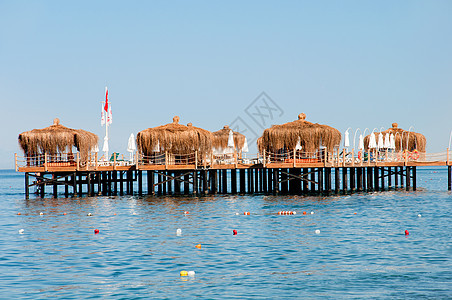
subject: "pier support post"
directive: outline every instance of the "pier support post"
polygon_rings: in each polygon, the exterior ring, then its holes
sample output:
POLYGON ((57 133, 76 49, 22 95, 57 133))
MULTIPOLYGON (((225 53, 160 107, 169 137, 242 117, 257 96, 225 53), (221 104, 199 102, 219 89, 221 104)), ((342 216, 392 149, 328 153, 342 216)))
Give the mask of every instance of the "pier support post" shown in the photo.
POLYGON ((231 169, 231 192, 232 194, 236 194, 237 192, 237 169, 231 169))
POLYGON ((389 166, 387 170, 388 174, 388 190, 392 189, 392 168, 390 167, 389 166))
POLYGON ((263 193, 267 193, 268 192, 268 188, 267 183, 268 175, 267 173, 268 169, 266 168, 262 168, 262 191, 263 193))
POLYGON ((245 192, 246 194, 245 180, 246 176, 245 175, 245 171, 247 170, 243 169, 240 169, 239 171, 240 189, 240 193, 244 194, 245 192))
MULTIPOLYGON (((314 168, 310 168, 311 173, 310 176, 311 183, 310 186, 310 193, 314 194, 316 191, 315 181, 315 177, 316 169, 314 168)), ((319 184, 319 181, 318 182, 319 184)))
POLYGON ((342 170, 342 180, 343 194, 346 194, 348 189, 347 183, 348 183, 347 173, 348 173, 347 167, 343 167, 342 170))
POLYGON ((448 190, 451 191, 452 187, 452 166, 448 166, 448 190))
POLYGON ((385 169, 386 168, 382 167, 378 169, 380 169, 380 175, 381 173, 380 178, 381 178, 380 183, 381 181, 380 186, 381 184, 380 189, 382 191, 386 190, 385 189, 385 169))
POLYGON ((87 189, 88 197, 91 197, 92 192, 91 177, 91 173, 89 172, 88 171, 86 176, 87 184, 87 189))
POLYGON ((335 194, 339 194, 340 186, 340 168, 336 167, 335 170, 335 194))
POLYGON ((355 181, 356 183, 356 178, 355 173, 356 175, 356 169, 355 167, 351 167, 350 170, 350 189, 352 193, 355 192, 355 186, 356 188, 355 181))
POLYGON ((279 192, 279 169, 275 168, 274 170, 273 168, 273 192, 274 194, 278 194, 279 192))
MULTIPOLYGON (((137 171, 138 179, 138 194, 141 195, 143 194, 143 188, 142 171, 140 170, 137 171)), ((115 194, 116 192, 116 186, 115 188, 115 194)), ((116 180, 115 182, 115 187, 116 185, 116 180)), ((113 172, 116 173, 116 171, 113 172)))
POLYGON ((224 169, 222 171, 222 192, 223 194, 227 194, 228 188, 228 184, 227 171, 228 170, 224 169))
POLYGON ((65 190, 65 198, 68 198, 69 196, 69 178, 67 175, 65 178, 65 186, 64 184, 65 190))
POLYGON ((409 191, 410 190, 411 182, 411 175, 410 168, 412 167, 406 166, 406 191, 409 191))
POLYGON ((372 178, 373 176, 372 167, 367 167, 367 191, 372 191, 373 189, 373 178, 372 178))
POLYGON ((25 198, 28 199, 29 199, 29 173, 27 172, 25 172, 25 198))
POLYGON ((394 167, 394 186, 397 190, 399 184, 398 169, 398 167, 394 167))
POLYGON ((114 195, 117 195, 118 191, 118 186, 117 175, 118 173, 115 169, 112 173, 113 176, 112 176, 114 195))
POLYGON ((374 190, 378 191, 380 190, 379 185, 379 167, 373 167, 374 175, 374 190))
POLYGON ((413 180, 413 191, 416 191, 417 186, 416 179, 417 176, 416 171, 416 166, 414 166, 413 168, 412 166, 412 170, 413 176, 412 174, 413 180))
POLYGON ((287 182, 288 177, 287 173, 288 169, 284 168, 285 169, 281 169, 281 192, 285 194, 289 193, 288 192, 288 180, 287 182))
POLYGON ((154 188, 154 171, 150 170, 148 170, 147 173, 147 194, 149 195, 153 195, 155 193, 154 188))
POLYGON ((58 186, 56 181, 58 177, 57 174, 58 173, 52 173, 52 178, 53 182, 52 180, 53 190, 53 198, 57 198, 58 196, 58 186))

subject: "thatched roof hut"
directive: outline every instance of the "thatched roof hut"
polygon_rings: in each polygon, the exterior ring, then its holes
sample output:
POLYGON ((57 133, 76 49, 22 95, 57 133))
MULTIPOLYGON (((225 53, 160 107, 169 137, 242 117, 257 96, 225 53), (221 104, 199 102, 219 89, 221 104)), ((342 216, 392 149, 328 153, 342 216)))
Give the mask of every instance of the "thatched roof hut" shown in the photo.
MULTIPOLYGON (((229 135, 231 130, 227 124, 223 128, 215 132, 213 132, 213 147, 216 149, 225 149, 228 147, 228 143, 229 135)), ((243 134, 236 132, 232 131, 235 148, 238 152, 240 152, 244 145, 245 141, 245 137, 243 134)))
POLYGON ((298 120, 280 125, 274 125, 270 128, 264 130, 262 137, 258 139, 258 148, 261 153, 264 150, 272 152, 285 151, 292 151, 296 148, 297 144, 300 144, 303 152, 315 152, 321 145, 326 146, 329 151, 333 151, 334 147, 339 146, 341 139, 341 133, 336 129, 329 126, 316 123, 312 123, 305 120, 306 115, 303 113, 298 116, 298 120))
POLYGON ((84 162, 87 160, 89 151, 97 145, 98 141, 98 137, 96 134, 80 129, 71 129, 59 124, 59 119, 55 117, 53 125, 42 129, 35 129, 21 133, 18 138, 19 144, 26 156, 31 156, 46 153, 50 155, 54 155, 58 153, 72 153, 72 147, 74 147, 81 153, 81 161, 84 162))
MULTIPOLYGON (((394 134, 395 140, 396 151, 399 151, 407 149, 407 140, 408 142, 408 151, 418 150, 420 152, 425 152, 426 146, 426 139, 424 135, 419 133, 404 130, 398 127, 398 123, 393 123, 392 127, 382 132, 384 137, 387 133, 394 134)), ((365 149, 367 152, 369 143, 370 135, 367 135, 364 139, 364 143, 365 149)), ((377 136, 380 133, 376 133, 377 136)))
POLYGON ((167 151, 171 154, 180 155, 193 153, 196 149, 201 155, 212 152, 212 143, 213 137, 211 132, 194 126, 190 123, 186 126, 179 123, 179 117, 175 116, 172 123, 142 130, 137 135, 137 148, 144 156, 149 156, 157 152, 162 152, 167 151))

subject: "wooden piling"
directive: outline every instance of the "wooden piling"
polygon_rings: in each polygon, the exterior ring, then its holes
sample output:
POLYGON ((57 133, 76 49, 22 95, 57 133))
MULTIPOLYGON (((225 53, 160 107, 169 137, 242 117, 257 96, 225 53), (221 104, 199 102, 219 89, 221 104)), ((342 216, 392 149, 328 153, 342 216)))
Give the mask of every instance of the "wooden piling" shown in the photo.
POLYGON ((25 198, 28 199, 29 199, 29 173, 27 172, 25 172, 25 198))
POLYGON ((236 194, 237 192, 237 171, 236 169, 232 169, 230 170, 231 186, 231 192, 232 194, 236 194))

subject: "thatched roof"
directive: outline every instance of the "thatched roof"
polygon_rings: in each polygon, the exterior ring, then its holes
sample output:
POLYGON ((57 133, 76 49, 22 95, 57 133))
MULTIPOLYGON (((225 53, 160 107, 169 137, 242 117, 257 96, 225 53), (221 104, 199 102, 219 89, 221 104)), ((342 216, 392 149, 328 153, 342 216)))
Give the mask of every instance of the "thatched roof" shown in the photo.
MULTIPOLYGON (((420 152, 425 152, 426 146, 426 140, 425 136, 419 133, 413 132, 409 132, 398 127, 398 123, 392 123, 392 127, 382 132, 383 136, 387 133, 394 134, 395 140, 396 151, 405 150, 407 147, 407 139, 408 141, 408 151, 412 151, 416 149, 420 152), (402 143, 402 148, 400 147, 402 143)), ((370 135, 367 135, 364 139, 365 150, 368 150, 370 135)), ((378 134, 380 133, 375 133, 378 141, 378 134)))
POLYGON ((72 147, 74 147, 80 152, 82 161, 86 161, 89 152, 98 142, 98 137, 96 134, 80 129, 79 130, 71 129, 59 124, 60 120, 56 118, 53 125, 42 129, 35 129, 21 133, 18 138, 19 144, 26 156, 31 156, 40 153, 46 153, 52 155, 65 152, 72 153, 72 147))
POLYGON ((326 125, 317 124, 312 123, 305 120, 306 115, 303 113, 298 116, 298 120, 280 125, 274 125, 270 128, 264 130, 262 137, 258 141, 258 147, 261 152, 265 149, 266 151, 276 152, 283 149, 291 151, 295 149, 299 140, 304 152, 313 152, 320 148, 321 144, 327 147, 327 149, 331 151, 334 147, 339 146, 341 139, 341 134, 338 130, 326 125))
POLYGON ((190 122, 187 126, 179 124, 179 117, 175 116, 172 123, 152 128, 145 129, 137 134, 137 145, 138 151, 147 156, 155 153, 155 149, 160 149, 160 151, 167 151, 173 154, 187 154, 192 153, 196 150, 200 151, 200 156, 211 152, 213 136, 211 132, 194 126, 190 122))
MULTIPOLYGON (((227 124, 223 128, 215 132, 213 132, 213 147, 217 149, 226 149, 228 145, 229 133, 231 130, 227 124)), ((242 134, 233 131, 233 137, 235 148, 239 151, 243 148, 245 140, 245 136, 242 134)))

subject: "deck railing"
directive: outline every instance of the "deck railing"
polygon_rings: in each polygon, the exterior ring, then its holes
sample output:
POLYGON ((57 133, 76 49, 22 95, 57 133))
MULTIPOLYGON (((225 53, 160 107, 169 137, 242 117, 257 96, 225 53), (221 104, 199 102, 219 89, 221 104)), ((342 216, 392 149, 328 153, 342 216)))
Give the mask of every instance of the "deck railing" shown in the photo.
POLYGON ((132 160, 124 160, 123 156, 113 155, 111 160, 98 159, 97 153, 90 153, 86 161, 81 161, 79 153, 61 153, 56 155, 40 154, 32 156, 19 156, 15 153, 15 161, 16 171, 20 168, 43 168, 46 172, 48 168, 69 167, 79 170, 96 170, 101 167, 111 166, 115 167, 126 166, 137 166, 137 167, 154 165, 175 166, 212 167, 223 165, 250 165, 261 164, 265 166, 272 164, 281 164, 288 167, 299 167, 305 164, 322 164, 328 167, 348 167, 373 165, 383 163, 402 163, 406 164, 411 162, 428 163, 435 163, 451 165, 449 148, 445 152, 431 153, 412 151, 379 151, 375 150, 367 151, 349 152, 336 149, 332 152, 322 149, 316 152, 290 151, 279 153, 266 152, 239 158, 237 153, 213 155, 212 153, 201 155, 196 151, 188 154, 176 155, 165 152, 157 152, 149 156, 144 156, 137 153, 132 160))

